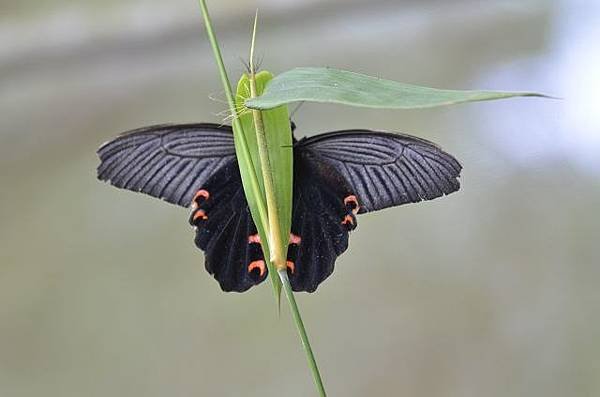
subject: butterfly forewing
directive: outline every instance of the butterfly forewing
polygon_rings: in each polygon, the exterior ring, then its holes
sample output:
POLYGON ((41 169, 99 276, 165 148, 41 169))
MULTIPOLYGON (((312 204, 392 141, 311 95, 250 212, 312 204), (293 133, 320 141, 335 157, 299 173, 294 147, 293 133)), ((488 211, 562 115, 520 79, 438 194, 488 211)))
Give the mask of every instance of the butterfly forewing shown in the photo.
POLYGON ((150 195, 184 207, 189 206, 194 194, 207 180, 223 166, 235 160, 235 153, 231 128, 214 124, 189 124, 185 125, 160 125, 142 128, 122 135, 102 146, 98 151, 101 163, 97 170, 99 179, 107 181, 117 187, 145 193, 150 195))
POLYGON ((452 156, 442 150, 434 143, 408 135, 364 130, 346 130, 319 135, 300 141, 296 146, 314 152, 321 160, 330 164, 347 180, 360 201, 360 213, 373 211, 402 204, 432 199, 458 190, 460 186, 458 179, 461 169, 460 163, 452 156))

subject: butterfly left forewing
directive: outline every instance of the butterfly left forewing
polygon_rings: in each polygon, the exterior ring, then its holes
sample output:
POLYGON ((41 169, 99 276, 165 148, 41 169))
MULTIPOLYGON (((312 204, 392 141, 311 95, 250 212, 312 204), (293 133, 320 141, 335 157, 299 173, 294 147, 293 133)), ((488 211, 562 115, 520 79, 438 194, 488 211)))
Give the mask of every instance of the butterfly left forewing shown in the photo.
POLYGON ((206 123, 197 124, 157 125, 141 128, 127 132, 106 143, 99 148, 98 153, 101 162, 97 170, 98 178, 120 188, 144 193, 184 207, 189 205, 194 194, 212 175, 224 166, 235 161, 235 150, 231 127, 206 123))

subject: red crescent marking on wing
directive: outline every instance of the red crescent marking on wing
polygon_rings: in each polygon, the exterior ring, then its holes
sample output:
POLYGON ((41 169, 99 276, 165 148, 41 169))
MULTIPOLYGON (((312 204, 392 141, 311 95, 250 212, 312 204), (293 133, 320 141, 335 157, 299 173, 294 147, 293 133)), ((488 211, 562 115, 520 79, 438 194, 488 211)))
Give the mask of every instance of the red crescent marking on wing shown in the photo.
POLYGON ((202 197, 205 199, 209 199, 210 195, 210 194, 207 190, 201 189, 195 195, 194 200, 196 200, 201 197, 202 197))
POLYGON ((355 195, 350 195, 345 198, 344 199, 344 205, 352 204, 352 212, 356 215, 358 212, 360 208, 358 201, 355 195))
POLYGON ((289 270, 290 270, 292 274, 293 273, 295 272, 295 266, 294 262, 288 260, 287 262, 286 260, 286 265, 289 270))
POLYGON ((198 203, 201 198, 205 200, 204 201, 209 199, 210 195, 210 194, 207 190, 201 189, 195 194, 191 205, 193 210, 194 209, 198 208, 199 203, 198 203))
POLYGON ((351 215, 346 215, 341 223, 341 224, 345 225, 350 224, 354 225, 354 223, 351 215))
POLYGON ((193 219, 195 221, 199 219, 206 220, 208 219, 208 217, 205 213, 205 211, 200 209, 201 210, 196 210, 198 211, 194 214, 193 219))
POLYGON ((290 233, 289 244, 293 244, 298 245, 301 243, 301 237, 292 233, 290 233))
POLYGON ((260 277, 264 276, 266 269, 265 262, 262 260, 252 261, 248 266, 248 272, 250 273, 254 270, 258 268, 260 271, 260 277))
POLYGON ((255 243, 261 244, 260 236, 258 233, 253 235, 248 236, 248 244, 255 243))

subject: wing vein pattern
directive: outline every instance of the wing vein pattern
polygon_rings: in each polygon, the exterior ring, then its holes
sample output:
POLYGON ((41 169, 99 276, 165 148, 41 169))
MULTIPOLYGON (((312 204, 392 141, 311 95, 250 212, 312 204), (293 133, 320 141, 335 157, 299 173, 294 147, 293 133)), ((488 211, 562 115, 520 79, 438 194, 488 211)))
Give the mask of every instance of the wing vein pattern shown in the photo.
POLYGON ((318 135, 298 142, 296 146, 310 151, 335 168, 346 180, 358 197, 361 213, 374 211, 393 206, 433 199, 457 191, 460 186, 458 179, 462 167, 456 159, 433 143, 423 139, 404 134, 381 132, 365 130, 344 130, 318 135))
POLYGON ((204 123, 205 124, 158 125, 134 130, 124 134, 102 146, 98 151, 101 162, 97 170, 99 179, 106 181, 117 187, 148 194, 184 207, 189 206, 195 192, 206 183, 209 177, 230 162, 235 161, 234 143, 231 127, 204 123))

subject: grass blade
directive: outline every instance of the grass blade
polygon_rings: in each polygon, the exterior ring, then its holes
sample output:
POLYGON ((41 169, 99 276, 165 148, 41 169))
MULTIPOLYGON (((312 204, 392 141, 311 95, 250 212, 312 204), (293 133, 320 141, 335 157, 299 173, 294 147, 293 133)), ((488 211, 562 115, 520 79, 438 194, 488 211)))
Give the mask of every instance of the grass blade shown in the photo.
POLYGON ((305 352, 310 369, 316 386, 320 396, 325 397, 326 394, 322 380, 309 340, 291 287, 287 273, 284 269, 279 272, 285 294, 290 305, 291 312, 295 323, 298 330, 302 345, 305 352))
MULTIPOLYGON (((260 111, 261 127, 259 132, 255 126, 254 113, 247 111, 242 111, 239 118, 248 147, 262 196, 267 204, 267 227, 257 227, 263 243, 263 252, 269 267, 269 273, 273 285, 281 285, 273 262, 277 259, 269 232, 271 230, 279 230, 279 237, 275 243, 279 246, 276 251, 286 253, 291 224, 293 169, 292 138, 287 105, 267 111, 260 111), (277 212, 276 217, 269 214, 268 196, 265 187, 265 176, 262 169, 270 169, 271 173, 274 201, 271 205, 277 212), (259 153, 260 146, 258 140, 258 135, 264 135, 266 142, 266 154, 270 164, 267 168, 262 163, 263 156, 259 153), (268 224, 276 221, 280 226, 274 228, 268 224)), ((244 74, 239 80, 237 89, 236 102, 238 109, 242 109, 244 100, 251 97, 251 84, 249 74, 244 74)), ((262 71, 254 76, 254 82, 257 92, 261 93, 266 85, 273 77, 268 71, 262 71)), ((285 267, 285 257, 283 263, 285 267)))
MULTIPOLYGON (((268 228, 268 223, 267 208, 253 162, 252 157, 243 127, 240 121, 230 83, 224 64, 216 36, 214 32, 206 4, 206 0, 199 0, 200 5, 208 37, 212 48, 219 73, 225 92, 230 112, 233 116, 232 121, 234 136, 235 149, 245 194, 253 218, 260 233, 260 230, 266 236, 268 228)), ((278 277, 271 277, 278 308, 280 300, 281 283, 278 277)), ((270 259, 265 255, 266 263, 270 266, 270 259)), ((269 273, 275 274, 275 269, 269 269, 269 273)), ((266 243, 267 239, 262 240, 266 243)))
MULTIPOLYGON (((255 125, 255 114, 251 112, 244 112, 239 116, 249 147, 262 192, 265 193, 263 169, 270 169, 273 187, 273 193, 276 203, 272 206, 278 210, 276 216, 279 226, 282 245, 279 249, 283 252, 287 252, 287 246, 291 225, 293 177, 293 147, 292 136, 287 106, 282 106, 271 110, 259 112, 261 122, 260 134, 264 136, 265 142, 266 156, 260 156, 259 151, 260 145, 258 141, 259 132, 255 125), (261 164, 262 157, 268 158, 269 166, 261 164)), ((244 74, 239 81, 236 100, 238 105, 238 109, 242 106, 245 99, 251 97, 251 83, 249 75, 244 74)), ((268 83, 273 77, 269 71, 261 71, 255 75, 254 80, 257 93, 260 94, 268 83)))

